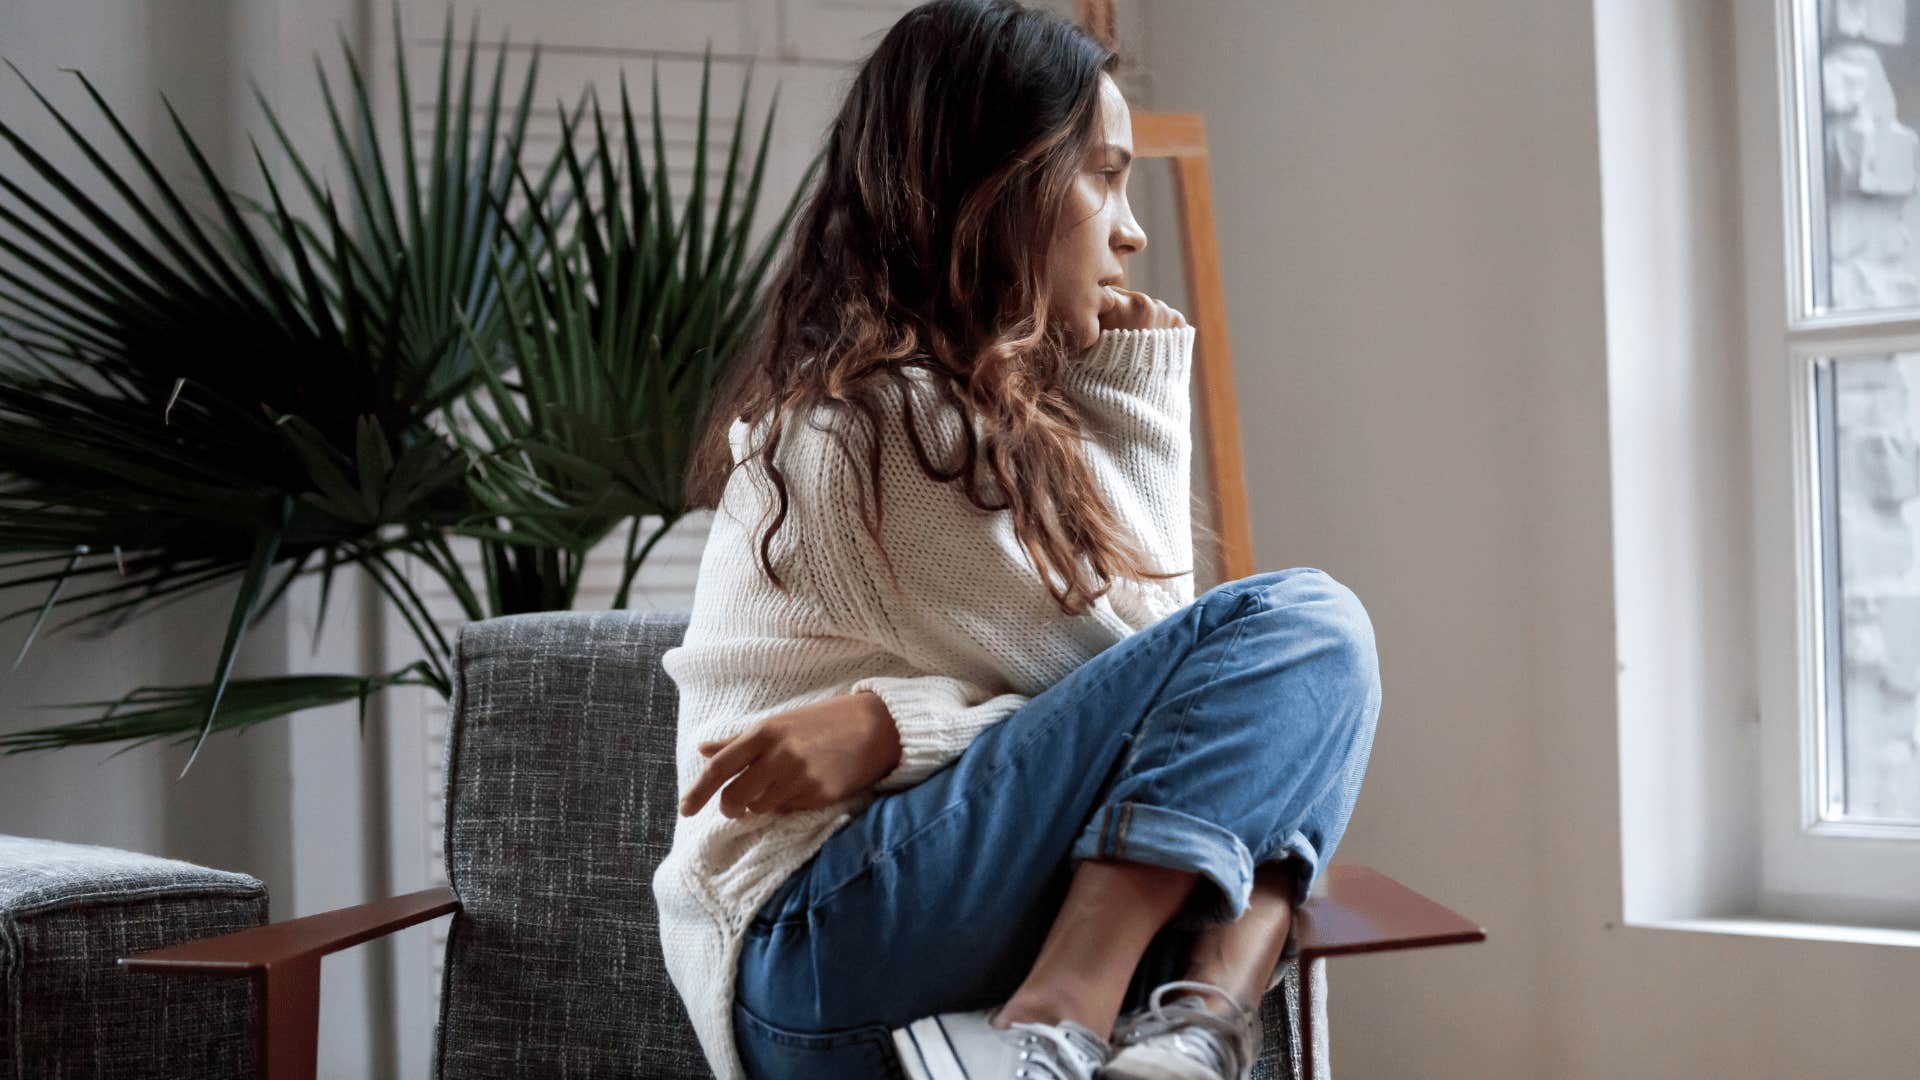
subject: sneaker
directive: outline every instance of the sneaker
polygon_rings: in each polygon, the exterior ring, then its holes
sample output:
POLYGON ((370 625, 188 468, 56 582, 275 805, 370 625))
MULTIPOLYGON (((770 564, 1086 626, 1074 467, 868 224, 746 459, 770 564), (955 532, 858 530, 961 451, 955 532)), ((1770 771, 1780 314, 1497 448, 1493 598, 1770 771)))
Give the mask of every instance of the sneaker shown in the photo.
POLYGON ((1008 1029, 995 1028, 990 1022, 998 1008, 941 1013, 890 1031, 909 1080, 1093 1080, 1112 1052, 1106 1039, 1076 1021, 1064 1020, 1059 1023, 1013 1022, 1008 1029))
POLYGON ((1114 1054, 1098 1074, 1099 1080, 1248 1080, 1263 1043, 1257 1011, 1214 984, 1192 980, 1173 980, 1154 988, 1147 1007, 1120 1016, 1112 1036, 1114 1054), (1210 992, 1232 1003, 1228 1014, 1209 1008, 1202 993, 1185 993, 1163 1006, 1161 998, 1174 988, 1210 992))

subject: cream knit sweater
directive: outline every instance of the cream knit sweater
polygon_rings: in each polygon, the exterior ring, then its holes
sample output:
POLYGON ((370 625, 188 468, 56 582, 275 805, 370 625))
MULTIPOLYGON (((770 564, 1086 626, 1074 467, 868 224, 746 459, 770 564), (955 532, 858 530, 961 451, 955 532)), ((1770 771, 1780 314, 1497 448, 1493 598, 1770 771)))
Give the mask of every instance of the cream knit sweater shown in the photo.
MULTIPOLYGON (((839 694, 870 688, 882 698, 896 723, 903 750, 898 766, 871 790, 821 809, 729 819, 716 792, 693 817, 678 817, 673 845, 652 878, 665 961, 717 1080, 746 1080, 731 1030, 735 977, 744 929, 765 899, 842 825, 861 813, 882 793, 910 787, 959 756, 977 734, 1115 642, 1171 613, 1193 598, 1190 516, 1190 372, 1194 327, 1104 331, 1074 362, 1068 389, 1085 406, 1087 458, 1103 490, 1161 569, 1188 571, 1180 578, 1117 582, 1086 614, 1068 617, 1055 605, 1033 562, 1016 539, 1008 511, 980 511, 954 486, 922 474, 899 422, 898 391, 889 391, 880 441, 885 543, 903 590, 893 594, 856 502, 865 473, 808 423, 788 422, 778 454, 791 501, 770 553, 792 592, 778 592, 759 570, 757 525, 772 485, 756 466, 736 470, 721 498, 701 560, 686 639, 663 655, 663 668, 679 687, 678 788, 684 795, 705 763, 698 744, 736 735, 766 716, 839 694)), ((960 422, 950 409, 915 408, 915 418, 936 463, 960 435, 960 422)), ((737 419, 729 433, 736 461, 756 434, 737 419)))

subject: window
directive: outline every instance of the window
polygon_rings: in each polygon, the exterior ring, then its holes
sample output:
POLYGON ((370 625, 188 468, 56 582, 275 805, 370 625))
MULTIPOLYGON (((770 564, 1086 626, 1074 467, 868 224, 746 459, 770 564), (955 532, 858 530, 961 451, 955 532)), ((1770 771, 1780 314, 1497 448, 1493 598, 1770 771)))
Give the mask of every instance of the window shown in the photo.
POLYGON ((1780 0, 1774 5, 1736 3, 1746 243, 1757 651, 1763 726, 1761 801, 1762 907, 1784 916, 1917 927, 1920 890, 1920 134, 1920 35, 1907 0, 1780 0))

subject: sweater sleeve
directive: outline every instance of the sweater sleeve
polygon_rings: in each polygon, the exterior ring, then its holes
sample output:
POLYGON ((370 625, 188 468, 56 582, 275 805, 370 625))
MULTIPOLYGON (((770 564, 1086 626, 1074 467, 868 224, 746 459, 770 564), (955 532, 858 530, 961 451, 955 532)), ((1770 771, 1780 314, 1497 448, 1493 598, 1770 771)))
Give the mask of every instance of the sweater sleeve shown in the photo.
POLYGON ((876 791, 889 792, 914 786, 960 755, 980 733, 1018 708, 1028 698, 1015 692, 985 696, 979 688, 957 678, 940 675, 878 676, 857 680, 848 691, 873 690, 885 704, 898 731, 902 747, 901 758, 893 770, 874 785, 876 791))
POLYGON ((1104 330, 1067 375, 1066 388, 1080 402, 1089 428, 1088 461, 1102 490, 1121 517, 1132 525, 1158 570, 1183 570, 1176 578, 1115 581, 1111 596, 1113 606, 1136 630, 1151 624, 1194 600, 1194 584, 1191 521, 1191 363, 1196 327, 1104 330))
MULTIPOLYGON (((896 671, 859 678, 847 691, 871 690, 883 700, 900 736, 901 756, 895 768, 874 786, 880 792, 912 787, 959 756, 979 734, 1023 704, 1046 683, 1042 670, 1069 651, 1044 588, 1014 538, 1009 514, 979 510, 953 484, 935 482, 918 469, 897 408, 883 411, 879 444, 882 526, 886 559, 863 522, 859 493, 870 484, 863 439, 845 451, 804 424, 792 459, 797 489, 812 502, 796 501, 794 519, 805 538, 800 546, 814 579, 809 589, 836 630, 868 641, 896 658, 896 671)), ((939 455, 960 429, 956 418, 927 433, 928 452, 939 455)))

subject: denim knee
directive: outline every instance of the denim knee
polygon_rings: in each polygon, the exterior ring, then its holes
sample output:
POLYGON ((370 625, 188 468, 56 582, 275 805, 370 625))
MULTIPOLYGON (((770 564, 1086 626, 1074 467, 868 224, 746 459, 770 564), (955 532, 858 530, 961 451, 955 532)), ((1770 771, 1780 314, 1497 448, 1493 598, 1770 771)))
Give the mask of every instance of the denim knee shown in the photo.
POLYGON ((1240 616, 1289 608, 1292 619, 1303 620, 1302 629, 1318 629, 1341 649, 1358 679, 1377 681, 1377 647, 1371 618, 1355 591, 1323 570, 1305 566, 1256 573, 1218 584, 1207 595, 1236 599, 1240 605, 1233 614, 1240 616))
POLYGON ((1375 649, 1374 629, 1369 614, 1357 595, 1351 588, 1320 569, 1304 567, 1280 572, 1265 583, 1258 596, 1269 609, 1285 606, 1298 607, 1297 614, 1315 619, 1338 636, 1355 654, 1355 661, 1369 661, 1375 649))

